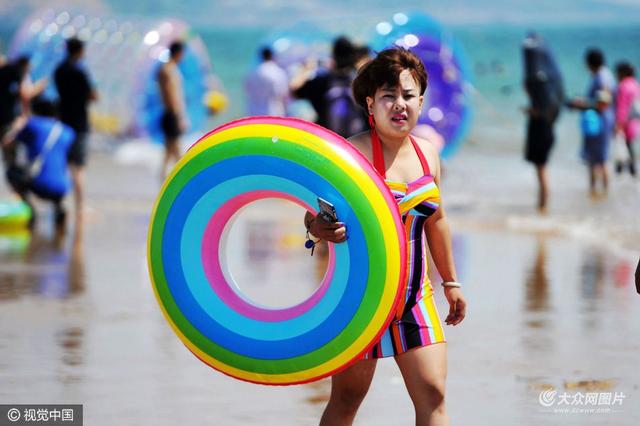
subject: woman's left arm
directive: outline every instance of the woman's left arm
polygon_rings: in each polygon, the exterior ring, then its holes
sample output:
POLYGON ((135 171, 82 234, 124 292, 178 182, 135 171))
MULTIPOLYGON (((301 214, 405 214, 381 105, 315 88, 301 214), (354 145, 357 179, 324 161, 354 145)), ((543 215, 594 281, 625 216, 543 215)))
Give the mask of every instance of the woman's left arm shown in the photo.
MULTIPOLYGON (((448 223, 442 203, 435 213, 426 220, 424 229, 432 258, 440 275, 445 282, 456 282, 457 278, 453 256, 450 232, 448 223)), ((466 302, 460 288, 456 287, 445 286, 444 289, 447 300, 450 306, 449 313, 445 321, 446 324, 455 325, 459 324, 464 318, 466 314, 466 302)), ((436 172, 434 178, 436 185, 440 186, 440 162, 434 148, 431 152, 435 154, 429 156, 436 172)))
MULTIPOLYGON (((425 222, 425 232, 431 255, 437 269, 444 282, 456 282, 457 280, 454 261, 452 251, 449 227, 443 207, 441 205, 436 212, 425 222)), ((460 288, 456 287, 445 286, 444 289, 446 298, 450 306, 449 313, 445 321, 446 324, 456 325, 462 321, 466 314, 466 302, 460 288)))

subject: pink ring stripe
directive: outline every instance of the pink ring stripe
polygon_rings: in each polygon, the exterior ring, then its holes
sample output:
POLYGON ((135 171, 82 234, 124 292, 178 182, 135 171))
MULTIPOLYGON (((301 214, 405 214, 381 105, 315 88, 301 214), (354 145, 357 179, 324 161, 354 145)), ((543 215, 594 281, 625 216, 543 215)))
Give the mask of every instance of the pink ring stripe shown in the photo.
POLYGON ((229 200, 217 210, 208 223, 203 236, 202 245, 202 261, 205 274, 212 288, 224 303, 240 314, 259 321, 268 322, 286 321, 299 316, 312 309, 324 296, 333 278, 335 262, 335 255, 332 245, 329 245, 329 256, 327 270, 320 285, 312 295, 302 303, 283 309, 271 309, 259 307, 248 302, 237 294, 236 290, 227 282, 220 264, 220 242, 225 226, 234 214, 242 207, 257 200, 267 198, 279 198, 291 201, 314 213, 314 209, 302 201, 286 193, 268 190, 258 190, 244 193, 229 200))

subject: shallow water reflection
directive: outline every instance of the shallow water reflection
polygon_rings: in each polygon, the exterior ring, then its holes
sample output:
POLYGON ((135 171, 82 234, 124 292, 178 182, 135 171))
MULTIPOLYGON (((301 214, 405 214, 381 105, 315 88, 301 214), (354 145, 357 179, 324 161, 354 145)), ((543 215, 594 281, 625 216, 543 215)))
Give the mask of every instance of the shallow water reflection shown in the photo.
POLYGON ((583 254, 583 261, 580 273, 581 281, 581 295, 586 300, 595 300, 589 307, 596 310, 597 304, 595 301, 602 294, 603 288, 606 284, 605 281, 607 265, 606 260, 602 251, 595 248, 588 248, 583 254))
MULTIPOLYGON (((640 348, 637 340, 640 330, 640 299, 633 291, 633 277, 629 254, 610 251, 604 247, 546 234, 523 234, 494 231, 470 231, 464 233, 468 244, 466 267, 470 272, 465 290, 469 305, 469 314, 462 327, 446 329, 450 350, 450 393, 468 402, 475 396, 476 408, 486 404, 496 410, 496 415, 489 414, 489 409, 482 408, 482 424, 631 424, 630 419, 640 420, 640 412, 630 400, 632 395, 638 396, 640 377, 634 371, 634 360, 640 348), (609 417, 558 417, 552 412, 546 412, 538 402, 539 392, 553 387, 558 393, 599 392, 625 393, 628 397, 623 410, 609 413, 609 417), (475 368, 462 364, 473 363, 475 368)), ((474 424, 474 416, 458 413, 457 420, 463 424, 474 424)), ((454 400, 452 410, 464 408, 454 400)))
POLYGON ((82 227, 78 227, 71 235, 57 234, 50 236, 35 232, 4 235, 0 236, 0 241, 4 241, 0 249, 0 263, 3 267, 0 273, 0 300, 18 298, 23 295, 38 295, 46 298, 63 299, 77 295, 83 292, 86 279, 84 269, 83 234, 82 227))
POLYGON ((547 274, 546 243, 545 237, 538 237, 533 261, 525 282, 526 293, 525 304, 525 310, 532 312, 548 311, 549 307, 549 280, 547 274))

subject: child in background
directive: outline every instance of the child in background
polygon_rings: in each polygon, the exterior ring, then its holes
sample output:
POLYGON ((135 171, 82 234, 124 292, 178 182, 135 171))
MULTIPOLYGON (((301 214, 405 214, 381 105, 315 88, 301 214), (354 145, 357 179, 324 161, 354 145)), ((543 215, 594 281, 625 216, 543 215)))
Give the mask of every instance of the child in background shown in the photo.
POLYGON ((634 107, 634 103, 640 104, 640 85, 635 77, 635 71, 632 65, 627 62, 621 62, 616 65, 616 74, 619 84, 616 98, 615 113, 615 133, 623 133, 629 154, 629 159, 627 164, 616 164, 616 172, 621 173, 626 166, 632 176, 636 176, 635 159, 633 146, 633 142, 640 132, 640 117, 633 117, 634 107))

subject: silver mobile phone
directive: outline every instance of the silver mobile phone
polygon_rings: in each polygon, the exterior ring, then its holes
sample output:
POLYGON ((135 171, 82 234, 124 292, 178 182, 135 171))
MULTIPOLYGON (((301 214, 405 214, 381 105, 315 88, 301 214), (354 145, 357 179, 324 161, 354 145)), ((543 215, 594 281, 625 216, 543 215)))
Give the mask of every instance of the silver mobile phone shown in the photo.
POLYGON ((337 214, 334 205, 327 201, 319 197, 317 198, 319 209, 318 215, 325 221, 330 223, 334 223, 338 221, 337 214))

